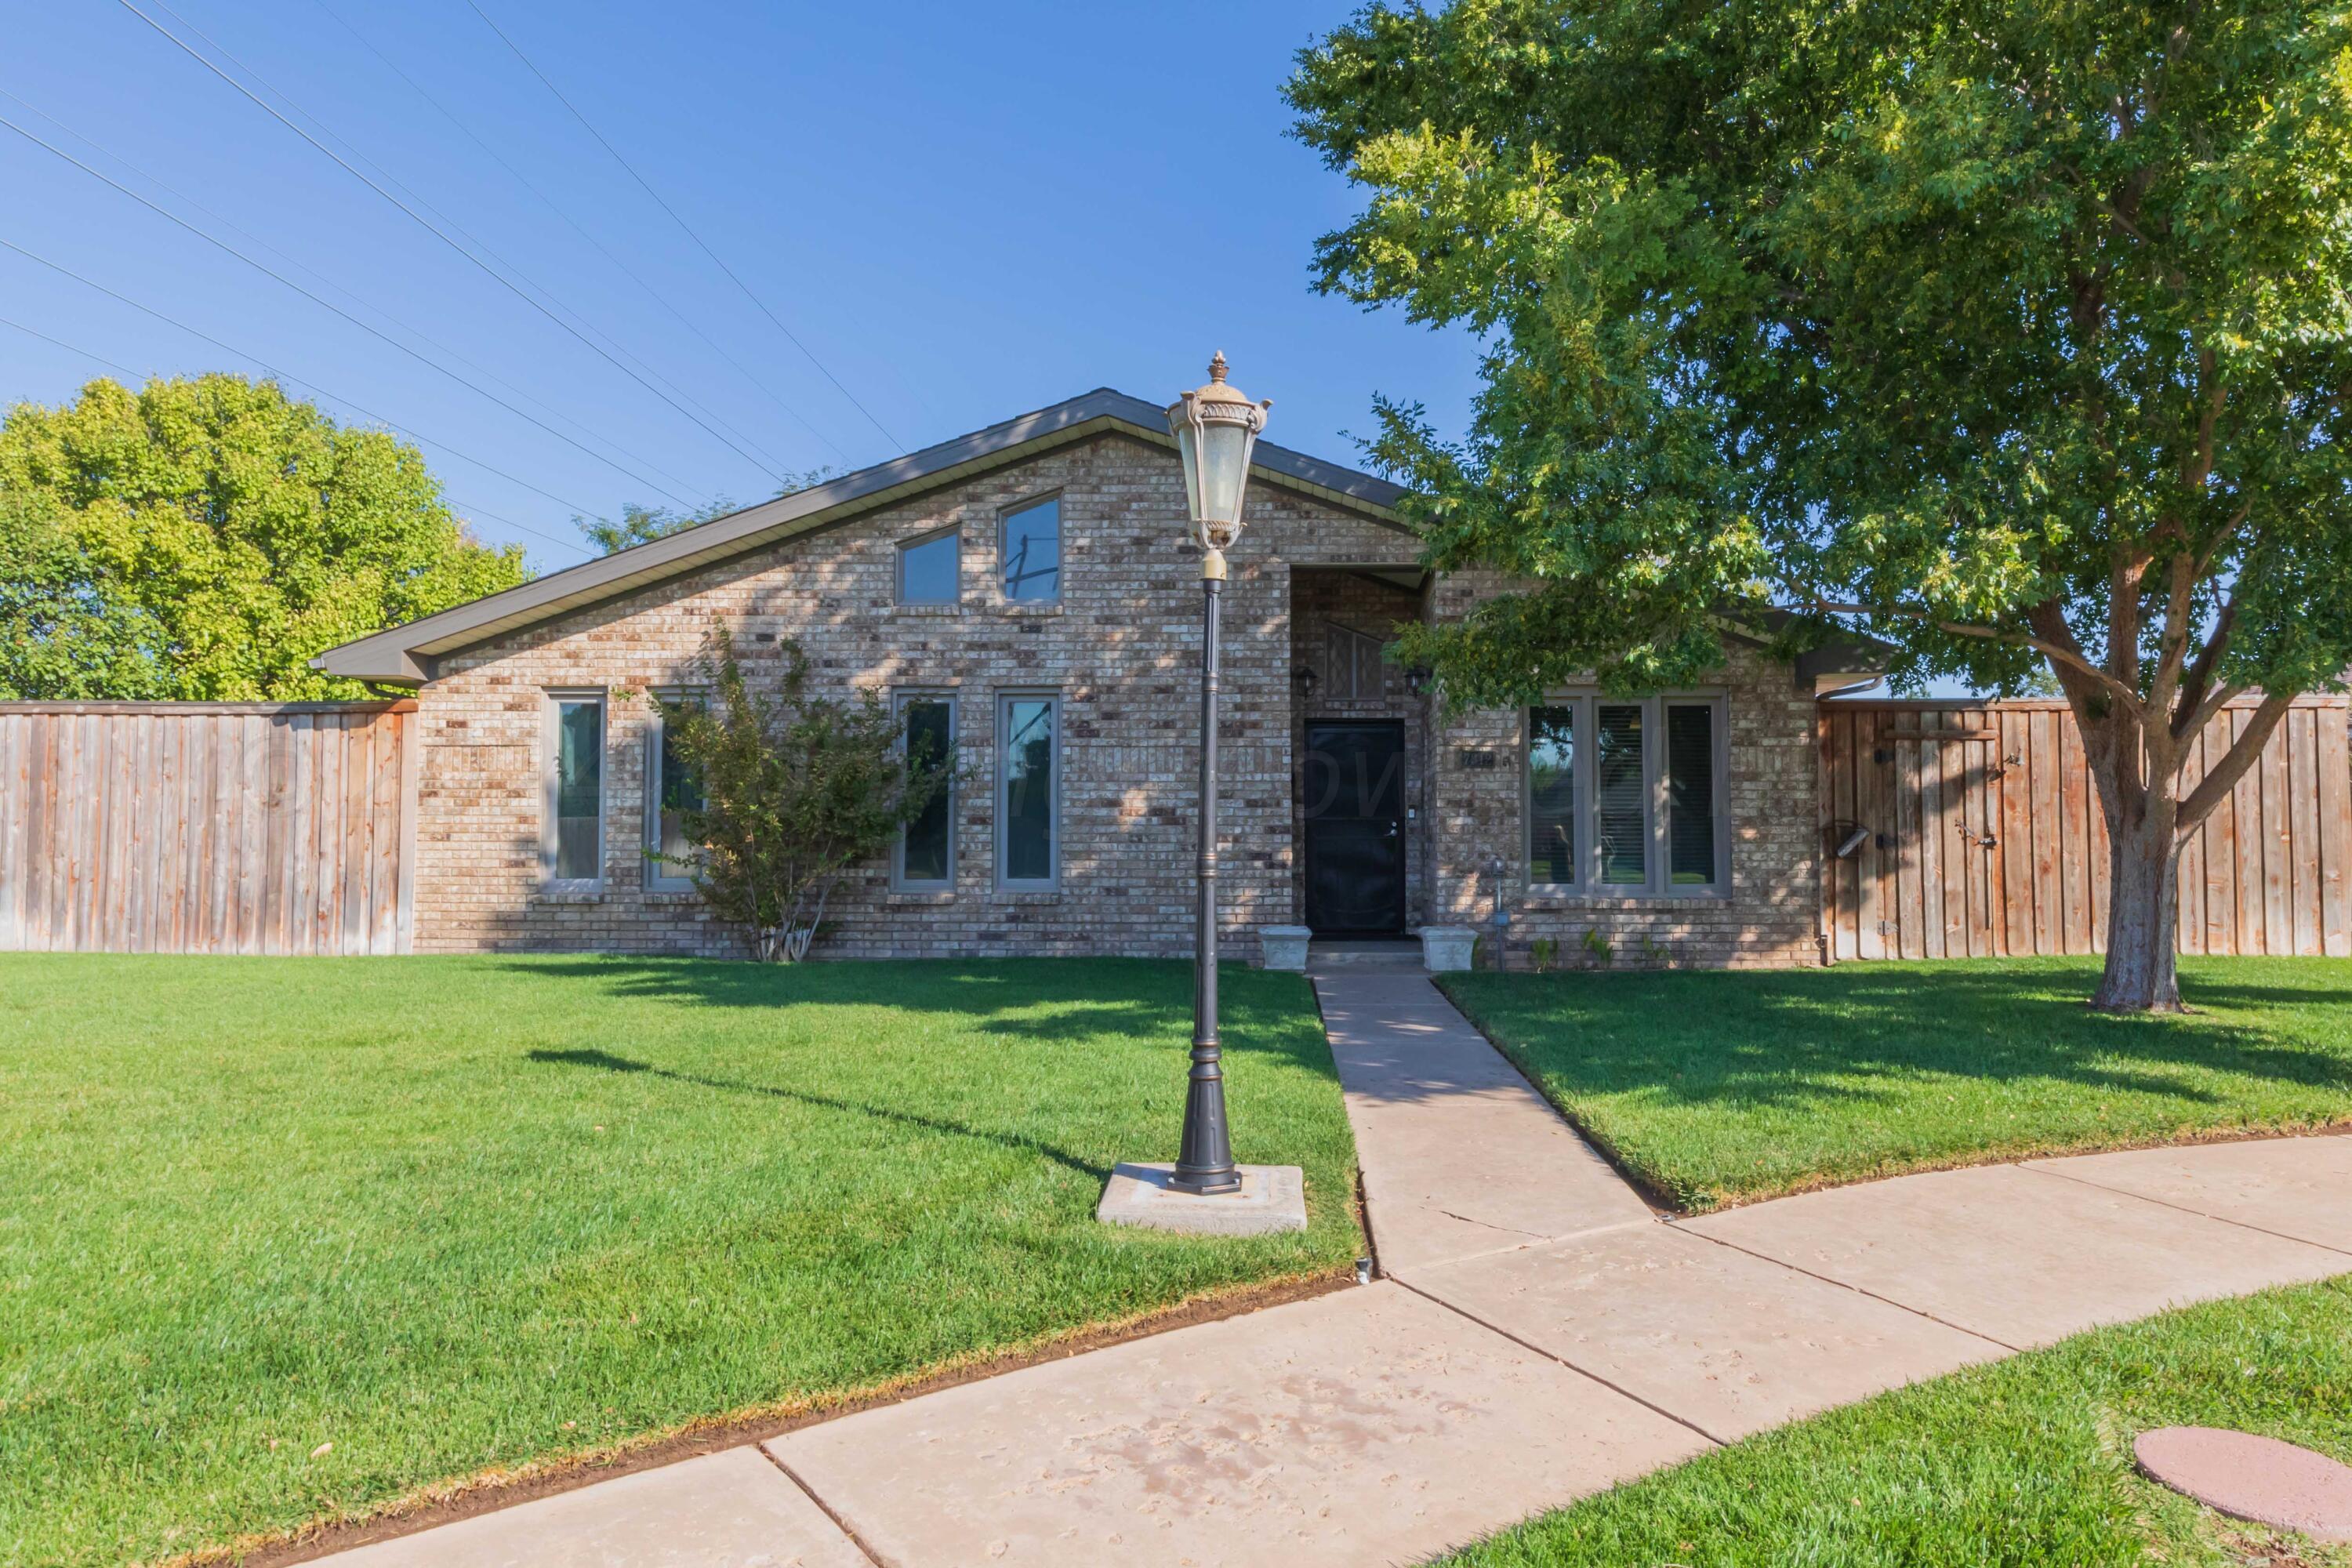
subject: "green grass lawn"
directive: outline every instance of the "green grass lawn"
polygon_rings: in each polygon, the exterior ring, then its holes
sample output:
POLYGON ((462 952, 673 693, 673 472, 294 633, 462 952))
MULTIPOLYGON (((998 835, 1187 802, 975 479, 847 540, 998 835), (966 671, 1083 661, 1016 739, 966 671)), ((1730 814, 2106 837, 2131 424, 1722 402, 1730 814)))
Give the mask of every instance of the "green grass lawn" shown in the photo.
POLYGON ((1223 1288, 1334 1269, 1358 1254, 1352 1143, 1309 990, 1301 978, 1233 970, 1223 979, 1232 1117, 1242 1158, 1305 1167, 1312 1225, 1304 1235, 1224 1242, 1100 1226, 1091 1215, 1113 1162, 1173 1157, 1189 1040, 1189 965, 1110 960, 761 966, 576 958, 299 960, 0 955, 0 1563, 101 1563, 150 1560, 374 1507, 437 1480, 604 1447, 706 1418, 835 1395, 1223 1288))
POLYGON ((1449 1568, 2086 1568, 2160 1563, 2174 1568, 2307 1568, 2352 1563, 2352 1552, 2226 1520, 2137 1476, 2129 1444, 2141 1430, 2174 1424, 2229 1426, 2285 1439, 2352 1462, 2352 1278, 2199 1307, 2082 1336, 2048 1349, 1905 1389, 1745 1441, 1515 1529, 1444 1561, 1449 1568))
POLYGON ((2352 1121, 2352 960, 2185 958, 2180 967, 2190 1016, 2124 1019, 2088 1011, 2097 962, 2076 959, 1864 963, 1782 972, 1668 972, 1446 975, 1446 992, 1584 1131, 1667 1201, 1694 1211, 1914 1169, 2261 1129, 2298 1129, 2352 1121))

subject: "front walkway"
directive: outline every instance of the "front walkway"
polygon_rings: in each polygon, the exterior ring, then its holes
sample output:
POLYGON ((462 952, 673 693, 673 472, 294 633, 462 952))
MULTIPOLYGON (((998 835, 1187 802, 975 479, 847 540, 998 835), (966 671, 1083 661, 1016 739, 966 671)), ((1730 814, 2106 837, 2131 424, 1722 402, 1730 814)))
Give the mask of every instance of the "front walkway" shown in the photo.
POLYGON ((534 1564, 730 1568, 973 1568, 992 1563, 1231 1568, 1407 1563, 1742 1436, 1896 1385, 2173 1305, 2352 1271, 2352 1138, 2317 1137, 2082 1157, 1897 1178, 1664 1225, 1422 977, 1340 971, 1317 979, 1363 1168, 1381 1283, 1054 1362, 340 1555, 343 1568, 534 1564))

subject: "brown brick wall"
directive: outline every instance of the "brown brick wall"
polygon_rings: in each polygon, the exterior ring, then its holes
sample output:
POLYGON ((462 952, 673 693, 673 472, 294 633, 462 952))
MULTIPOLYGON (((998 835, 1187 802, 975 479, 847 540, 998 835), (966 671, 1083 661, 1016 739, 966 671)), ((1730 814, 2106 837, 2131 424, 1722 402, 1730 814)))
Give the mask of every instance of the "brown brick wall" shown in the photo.
MULTIPOLYGON (((750 668, 773 673, 779 636, 803 643, 821 689, 943 689, 957 695, 961 754, 976 779, 957 802, 957 878, 951 894, 894 894, 878 863, 836 894, 827 956, 1077 952, 1176 955, 1191 952, 1199 591, 1196 558, 1181 542, 1182 481, 1170 452, 1111 436, 1046 452, 782 544, 451 656, 420 694, 424 749, 417 813, 417 950, 519 948, 725 954, 741 951, 735 933, 709 921, 694 895, 646 892, 642 854, 646 710, 626 690, 687 684, 711 628, 728 623, 750 668), (1063 699, 1063 888, 1057 894, 996 891, 991 831, 997 693, 1010 689, 1055 689, 1063 699), (606 689, 604 890, 593 898, 539 890, 545 691, 583 688, 606 689), (1063 603, 1014 607, 996 590, 997 521, 1005 507, 1055 490, 1063 497, 1063 603), (953 610, 895 605, 895 542, 951 525, 961 531, 964 603, 953 610)), ((1225 598, 1223 919, 1238 953, 1255 953, 1241 932, 1296 918, 1290 685, 1291 563, 1410 563, 1414 542, 1392 529, 1261 479, 1225 598)))

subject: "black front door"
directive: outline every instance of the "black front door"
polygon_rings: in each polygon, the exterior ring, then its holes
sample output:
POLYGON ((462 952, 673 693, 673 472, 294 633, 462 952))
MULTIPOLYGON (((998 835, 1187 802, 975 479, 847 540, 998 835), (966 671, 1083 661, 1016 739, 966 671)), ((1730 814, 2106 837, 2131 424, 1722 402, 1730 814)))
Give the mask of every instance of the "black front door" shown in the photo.
POLYGON ((1309 721, 1303 784, 1305 792, 1306 920, 1316 933, 1364 935, 1402 932, 1405 917, 1405 842, 1402 726, 1395 721, 1309 721))

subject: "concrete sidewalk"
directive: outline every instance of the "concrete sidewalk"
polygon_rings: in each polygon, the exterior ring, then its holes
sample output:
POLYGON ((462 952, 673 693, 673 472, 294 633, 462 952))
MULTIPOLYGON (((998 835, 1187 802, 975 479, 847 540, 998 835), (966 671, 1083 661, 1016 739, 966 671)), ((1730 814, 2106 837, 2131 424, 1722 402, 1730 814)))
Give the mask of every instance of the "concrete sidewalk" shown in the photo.
POLYGON ((346 1568, 511 1564, 965 1568, 990 1563, 1290 1568, 1412 1562, 1711 1447, 1884 1389, 2180 1303, 2352 1271, 2352 1139, 2327 1136, 2045 1161, 1888 1180, 1664 1225, 1422 977, 1373 972, 1317 977, 1364 1173, 1381 1283, 1072 1357, 339 1555, 346 1568))

